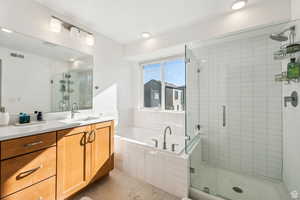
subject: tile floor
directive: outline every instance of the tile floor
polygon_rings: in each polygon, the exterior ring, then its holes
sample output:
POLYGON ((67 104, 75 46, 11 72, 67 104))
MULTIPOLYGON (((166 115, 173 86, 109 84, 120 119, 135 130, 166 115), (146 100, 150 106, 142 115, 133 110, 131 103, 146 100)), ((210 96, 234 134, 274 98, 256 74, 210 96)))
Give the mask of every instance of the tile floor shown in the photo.
POLYGON ((128 176, 116 169, 111 172, 110 176, 103 179, 93 184, 78 194, 74 196, 71 200, 178 200, 180 199, 159 189, 149 184, 145 183, 133 178, 128 176))

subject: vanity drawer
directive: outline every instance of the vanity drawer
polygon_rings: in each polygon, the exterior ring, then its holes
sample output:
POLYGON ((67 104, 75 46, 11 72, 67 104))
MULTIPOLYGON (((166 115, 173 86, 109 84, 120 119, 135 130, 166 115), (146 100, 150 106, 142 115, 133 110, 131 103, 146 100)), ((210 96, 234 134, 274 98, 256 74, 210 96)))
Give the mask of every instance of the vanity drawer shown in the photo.
POLYGON ((18 191, 39 182, 48 178, 52 176, 56 175, 56 146, 47 149, 28 154, 10 159, 1 161, 1 197, 3 197, 18 191))
POLYGON ((52 177, 32 186, 27 188, 23 190, 6 197, 0 200, 55 200, 55 186, 56 182, 55 177, 52 177))
POLYGON ((43 149, 52 146, 56 145, 56 134, 55 132, 51 132, 49 133, 48 133, 37 135, 14 139, 1 142, 1 160, 5 159, 24 154, 43 149))

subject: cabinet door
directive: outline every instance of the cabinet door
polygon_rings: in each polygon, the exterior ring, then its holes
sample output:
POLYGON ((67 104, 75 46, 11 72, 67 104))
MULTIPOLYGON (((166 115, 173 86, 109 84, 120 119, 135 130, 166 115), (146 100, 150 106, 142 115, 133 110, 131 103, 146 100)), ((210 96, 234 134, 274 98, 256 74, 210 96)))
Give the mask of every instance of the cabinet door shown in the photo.
POLYGON ((111 140, 113 128, 112 128, 113 123, 111 122, 106 122, 104 123, 96 124, 92 126, 92 132, 89 140, 91 144, 91 177, 92 181, 97 179, 104 175, 108 174, 108 173, 111 169, 112 160, 111 153, 111 148, 112 144, 111 140))
POLYGON ((82 127, 60 131, 59 130, 57 137, 57 152, 58 150, 57 159, 57 199, 60 200, 64 199, 75 193, 87 185, 90 171, 90 157, 86 155, 90 155, 90 145, 87 145, 87 136, 90 131, 90 126, 82 127))

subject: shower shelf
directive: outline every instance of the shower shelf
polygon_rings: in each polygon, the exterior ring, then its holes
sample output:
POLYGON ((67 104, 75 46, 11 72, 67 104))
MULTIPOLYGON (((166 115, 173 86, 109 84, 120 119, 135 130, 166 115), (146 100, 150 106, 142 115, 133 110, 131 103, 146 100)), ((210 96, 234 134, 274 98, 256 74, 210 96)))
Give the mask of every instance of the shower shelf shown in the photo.
POLYGON ((275 77, 275 82, 287 82, 289 84, 291 82, 300 82, 300 77, 298 78, 294 78, 292 79, 287 77, 287 72, 283 72, 279 74, 276 74, 275 77))
POLYGON ((281 60, 289 58, 295 57, 295 54, 299 52, 300 52, 300 42, 295 42, 297 43, 290 44, 286 44, 282 46, 281 47, 279 51, 274 52, 274 54, 273 55, 275 60, 281 60))

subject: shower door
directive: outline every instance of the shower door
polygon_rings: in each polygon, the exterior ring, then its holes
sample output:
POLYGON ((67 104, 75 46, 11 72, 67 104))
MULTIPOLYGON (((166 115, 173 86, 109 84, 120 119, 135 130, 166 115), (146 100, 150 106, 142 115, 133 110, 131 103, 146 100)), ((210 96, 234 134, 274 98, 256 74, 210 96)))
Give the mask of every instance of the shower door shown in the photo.
POLYGON ((265 29, 242 33, 195 44, 191 47, 186 49, 187 61, 187 97, 186 130, 190 139, 187 143, 188 150, 192 152, 190 156, 191 174, 191 187, 204 192, 226 199, 239 200, 260 200, 259 193, 263 193, 264 187, 263 183, 268 183, 269 180, 281 182, 282 178, 282 90, 282 84, 274 81, 274 75, 281 73, 281 62, 273 59, 273 52, 279 49, 281 44, 268 38, 271 33, 282 28, 271 27, 269 31, 265 29))
POLYGON ((186 77, 186 113, 185 117, 186 125, 186 129, 185 133, 186 135, 185 146, 185 150, 187 153, 192 150, 193 146, 198 142, 199 138, 199 132, 201 128, 200 121, 200 100, 199 91, 200 79, 199 75, 200 75, 198 72, 199 68, 197 59, 192 50, 187 46, 185 48, 186 77))

